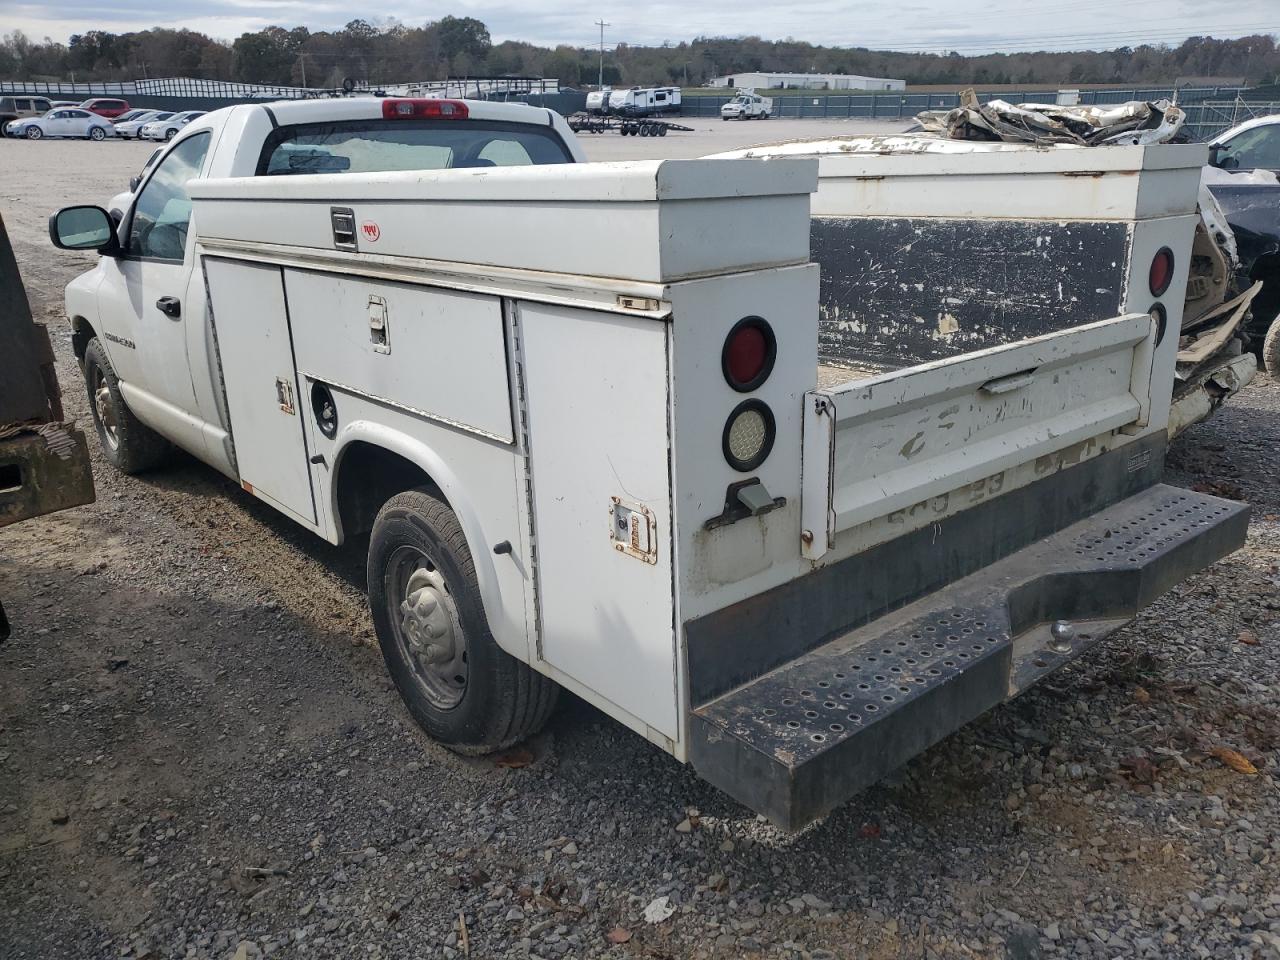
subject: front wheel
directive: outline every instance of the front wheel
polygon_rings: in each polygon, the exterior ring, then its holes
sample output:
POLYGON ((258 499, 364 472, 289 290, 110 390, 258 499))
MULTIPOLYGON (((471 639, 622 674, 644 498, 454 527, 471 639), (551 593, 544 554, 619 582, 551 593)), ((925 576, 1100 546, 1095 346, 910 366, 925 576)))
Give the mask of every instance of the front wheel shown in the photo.
POLYGON ((166 130, 164 134, 164 139, 166 142, 171 141, 176 134, 177 130, 171 128, 166 130))
POLYGON ((1280 381, 1280 314, 1271 324, 1264 338, 1262 349, 1262 358, 1265 369, 1272 379, 1280 381))
POLYGON ((39 127, 34 126, 27 128, 25 135, 27 139, 34 141, 42 139, 43 135, 43 132, 39 127))
POLYGON ((477 755, 503 749, 537 732, 552 712, 558 689, 556 684, 503 651, 492 637, 483 608, 473 559, 456 515, 442 500, 422 488, 398 493, 383 506, 374 523, 370 539, 367 572, 370 607, 381 651, 393 680, 414 719, 428 734, 460 754, 477 755))
POLYGON ((168 454, 167 441, 137 419, 129 409, 120 390, 119 381, 101 342, 96 337, 87 344, 83 366, 91 413, 105 458, 124 474, 136 474, 158 466, 168 454))
POLYGON ((105 131, 100 127, 91 127, 89 133, 89 138, 94 141, 101 141, 105 139, 105 131))

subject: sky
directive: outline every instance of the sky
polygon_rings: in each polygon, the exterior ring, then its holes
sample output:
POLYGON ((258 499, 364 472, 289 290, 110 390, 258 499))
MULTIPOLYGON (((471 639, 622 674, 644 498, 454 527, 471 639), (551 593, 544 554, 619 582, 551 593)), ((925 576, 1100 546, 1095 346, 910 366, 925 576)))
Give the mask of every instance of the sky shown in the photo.
POLYGON ((19 29, 36 41, 47 37, 64 42, 73 34, 98 29, 119 33, 157 26, 194 29, 225 41, 270 25, 333 30, 358 17, 379 25, 395 19, 411 27, 447 15, 476 17, 486 23, 495 41, 521 40, 540 45, 592 46, 599 42, 599 28, 593 24, 603 15, 611 23, 605 30, 606 48, 620 41, 636 45, 674 43, 700 36, 758 35, 770 39, 792 38, 826 45, 934 52, 982 53, 991 51, 1097 49, 1153 43, 1176 45, 1191 34, 1226 38, 1258 33, 1280 33, 1278 0, 902 0, 896 4, 819 0, 751 4, 742 0, 701 0, 693 4, 663 0, 626 5, 572 0, 558 0, 552 5, 505 0, 469 0, 445 4, 381 0, 373 17, 369 5, 342 0, 71 0, 54 4, 0 0, 0 34, 19 29))

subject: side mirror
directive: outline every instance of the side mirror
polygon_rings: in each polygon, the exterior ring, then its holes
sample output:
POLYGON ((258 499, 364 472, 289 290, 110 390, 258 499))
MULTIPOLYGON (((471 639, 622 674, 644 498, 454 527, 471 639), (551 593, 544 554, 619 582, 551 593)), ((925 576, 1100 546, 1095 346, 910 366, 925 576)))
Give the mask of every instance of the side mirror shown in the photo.
POLYGON ((52 243, 58 248, 72 250, 94 250, 103 255, 116 256, 120 254, 120 247, 114 224, 109 214, 99 206, 81 205, 61 209, 49 218, 49 232, 52 243))
POLYGON ((136 192, 141 182, 141 175, 133 175, 128 182, 130 192, 136 192))
POLYGON ((1220 167, 1220 157, 1222 152, 1226 146, 1222 144, 1215 144, 1210 147, 1208 165, 1215 167, 1220 167))

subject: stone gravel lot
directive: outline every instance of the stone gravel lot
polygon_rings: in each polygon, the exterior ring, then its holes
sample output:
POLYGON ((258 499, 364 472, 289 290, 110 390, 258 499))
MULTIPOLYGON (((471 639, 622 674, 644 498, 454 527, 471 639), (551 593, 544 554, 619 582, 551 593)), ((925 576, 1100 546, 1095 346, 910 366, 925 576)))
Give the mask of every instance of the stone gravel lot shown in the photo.
MULTIPOLYGON (((1248 546, 1175 590, 1090 656, 948 739, 801 835, 784 836, 600 713, 567 695, 544 734, 500 759, 462 760, 430 742, 411 722, 386 678, 364 607, 360 547, 330 548, 188 457, 140 479, 115 475, 94 450, 98 503, 0 531, 0 591, 16 633, 0 650, 0 958, 502 957, 729 958, 1280 957, 1280 805, 1275 782, 1280 741, 1280 493, 1280 388, 1262 374, 1251 388, 1172 447, 1171 479, 1254 504, 1248 546)), ((14 238, 36 314, 51 324, 69 416, 89 420, 61 309, 61 287, 87 260, 49 248, 43 218, 62 202, 104 202, 144 160, 140 144, 34 144, 0 141, 0 209, 14 238)))

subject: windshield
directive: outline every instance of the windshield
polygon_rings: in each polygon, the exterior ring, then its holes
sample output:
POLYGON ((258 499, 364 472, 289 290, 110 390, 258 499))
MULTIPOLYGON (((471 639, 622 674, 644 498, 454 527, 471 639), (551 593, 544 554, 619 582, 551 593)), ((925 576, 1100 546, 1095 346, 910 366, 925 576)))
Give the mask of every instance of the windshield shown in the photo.
POLYGON ((490 121, 424 120, 365 120, 284 127, 274 132, 265 145, 257 169, 258 175, 280 175, 343 172, 370 172, 529 165, 572 162, 566 147, 552 129, 520 124, 490 121))

